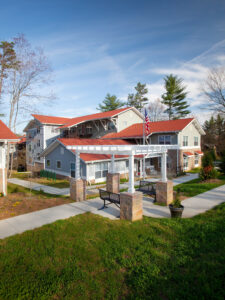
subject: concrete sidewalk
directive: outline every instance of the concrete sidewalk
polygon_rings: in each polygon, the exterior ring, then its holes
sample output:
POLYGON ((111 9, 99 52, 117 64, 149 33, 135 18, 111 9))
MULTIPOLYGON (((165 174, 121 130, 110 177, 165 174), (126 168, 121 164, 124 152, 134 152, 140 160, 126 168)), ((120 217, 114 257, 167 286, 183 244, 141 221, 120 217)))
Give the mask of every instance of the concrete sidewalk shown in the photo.
MULTIPOLYGON (((34 229, 53 222, 75 216, 86 212, 90 212, 115 220, 119 220, 120 211, 115 205, 111 205, 103 210, 97 210, 103 206, 103 201, 99 198, 94 199, 81 202, 76 202, 57 206, 26 214, 6 219, 0 221, 0 237, 1 239, 9 236, 24 232, 24 231, 34 229)), ((182 201, 185 208, 183 214, 183 218, 191 217, 204 212, 224 202, 225 202, 225 185, 182 201)), ((143 200, 143 214, 148 217, 161 218, 170 217, 169 207, 154 205, 152 198, 144 197, 143 200)))
MULTIPOLYGON (((16 178, 12 178, 8 179, 9 184, 10 183, 25 187, 26 188, 39 191, 41 190, 45 193, 51 194, 54 195, 62 195, 69 196, 70 192, 70 188, 58 188, 40 184, 31 181, 23 180, 16 178)), ((173 182, 174 186, 178 184, 182 183, 198 178, 198 174, 189 174, 191 173, 187 174, 187 175, 173 179, 173 182)), ((95 185, 97 186, 93 186, 93 188, 87 187, 86 191, 88 195, 94 194, 98 193, 98 189, 96 189, 102 185, 95 185)), ((120 184, 120 189, 128 188, 129 183, 128 182, 126 183, 120 184)), ((147 179, 153 181, 159 181, 159 179, 153 178, 151 179, 147 179)), ((139 185, 139 181, 135 181, 135 185, 139 185)))

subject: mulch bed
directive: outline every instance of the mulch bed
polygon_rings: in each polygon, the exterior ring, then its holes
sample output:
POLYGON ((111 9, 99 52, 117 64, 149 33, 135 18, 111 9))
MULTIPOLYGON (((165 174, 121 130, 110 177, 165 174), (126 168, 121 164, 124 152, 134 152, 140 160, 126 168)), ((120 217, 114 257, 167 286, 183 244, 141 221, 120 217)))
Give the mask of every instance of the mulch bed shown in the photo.
POLYGON ((30 195, 22 192, 18 192, 18 193, 9 194, 8 196, 4 197, 0 197, 0 220, 31 212, 36 211, 55 206, 64 204, 69 203, 72 201, 70 198, 48 198, 42 195, 30 195))

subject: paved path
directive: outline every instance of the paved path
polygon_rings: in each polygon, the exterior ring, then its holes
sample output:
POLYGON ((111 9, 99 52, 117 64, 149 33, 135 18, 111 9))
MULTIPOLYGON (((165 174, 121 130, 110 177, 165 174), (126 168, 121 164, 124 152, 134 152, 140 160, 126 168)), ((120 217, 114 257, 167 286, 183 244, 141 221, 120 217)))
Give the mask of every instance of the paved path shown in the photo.
MULTIPOLYGON (((23 180, 16 178, 11 178, 7 180, 9 181, 8 182, 25 187, 26 188, 35 190, 39 191, 41 190, 46 193, 56 195, 66 195, 66 196, 70 194, 69 188, 58 188, 40 184, 31 181, 23 180)), ((173 181, 174 185, 175 185, 189 181, 198 178, 198 174, 192 174, 190 173, 186 175, 181 177, 175 178, 173 181)), ((97 185, 90 187, 89 185, 87 188, 87 194, 89 194, 89 195, 98 193, 98 189, 96 189, 102 185, 97 185)), ((128 183, 122 183, 124 184, 120 184, 120 189, 128 188, 128 183)), ((156 178, 152 178, 151 181, 157 181, 160 179, 156 178)), ((135 185, 139 185, 139 181, 135 181, 135 185)))
MULTIPOLYGON (((115 205, 111 205, 107 208, 103 210, 97 210, 103 205, 103 201, 98 198, 81 202, 76 202, 57 206, 26 214, 6 219, 0 221, 0 238, 3 238, 42 226, 59 220, 64 219, 88 212, 91 212, 114 220, 118 220, 120 214, 119 210, 115 205)), ((200 213, 202 213, 225 201, 225 185, 182 201, 185 208, 183 214, 183 218, 192 217, 200 213)), ((148 217, 161 218, 170 217, 169 208, 162 206, 154 205, 152 199, 148 197, 143 197, 143 214, 148 217)))

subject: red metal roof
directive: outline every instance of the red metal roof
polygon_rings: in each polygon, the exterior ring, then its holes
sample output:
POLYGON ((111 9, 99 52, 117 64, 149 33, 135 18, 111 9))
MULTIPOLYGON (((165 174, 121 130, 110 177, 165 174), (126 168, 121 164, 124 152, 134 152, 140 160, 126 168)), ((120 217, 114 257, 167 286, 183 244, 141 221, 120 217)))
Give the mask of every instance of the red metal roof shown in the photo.
MULTIPOLYGON (((63 144, 66 146, 81 145, 130 145, 130 143, 126 141, 122 140, 111 140, 93 139, 89 139, 71 138, 59 138, 58 140, 63 144)), ((80 156, 82 160, 87 161, 107 160, 111 159, 111 155, 101 154, 81 153, 80 156)), ((120 158, 125 157, 127 156, 121 155, 115 155, 115 158, 120 158)), ((75 153, 74 149, 73 152, 75 153)))
POLYGON ((63 124, 65 125, 60 128, 69 128, 80 123, 87 121, 99 119, 106 119, 114 116, 120 113, 121 112, 125 111, 130 109, 132 107, 125 107, 127 108, 123 108, 115 110, 104 112, 89 115, 73 118, 71 119, 67 122, 63 124))
POLYGON ((0 140, 18 140, 19 138, 4 124, 0 119, 0 140))
POLYGON ((194 154, 190 152, 183 152, 184 155, 189 156, 193 156, 194 154))
MULTIPOLYGON (((167 132, 173 132, 180 131, 186 127, 194 118, 186 118, 188 119, 171 120, 152 122, 150 122, 150 134, 154 133, 167 132)), ((139 137, 139 138, 143 136, 143 124, 141 123, 136 123, 125 129, 117 133, 110 133, 104 136, 103 139, 106 139, 111 138, 109 139, 118 138, 126 138, 139 137)))
POLYGON ((53 116, 49 116, 33 114, 31 115, 41 123, 48 124, 62 125, 70 121, 71 119, 72 118, 57 117, 53 116))
POLYGON ((203 155, 204 153, 203 152, 199 150, 195 150, 195 154, 196 153, 199 155, 203 155))
POLYGON ((66 146, 87 145, 130 145, 130 142, 119 139, 108 140, 98 139, 72 138, 59 138, 58 140, 66 146))

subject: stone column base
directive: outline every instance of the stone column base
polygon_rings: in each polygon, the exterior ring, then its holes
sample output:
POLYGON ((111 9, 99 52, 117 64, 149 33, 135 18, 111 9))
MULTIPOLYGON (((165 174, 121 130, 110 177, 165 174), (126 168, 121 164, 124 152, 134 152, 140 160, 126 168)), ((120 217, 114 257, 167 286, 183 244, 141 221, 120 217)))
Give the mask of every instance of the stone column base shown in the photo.
POLYGON ((5 191, 4 195, 6 196, 7 194, 7 169, 4 170, 5 173, 5 182, 3 182, 3 171, 1 168, 0 171, 0 194, 3 193, 4 189, 5 191))
POLYGON ((134 221, 142 219, 143 215, 143 207, 142 200, 143 194, 139 192, 136 192, 132 194, 130 193, 125 192, 120 194, 120 219, 124 219, 132 221, 134 221))
POLYGON ((120 179, 120 174, 118 173, 108 173, 107 175, 106 190, 109 192, 115 193, 119 193, 120 179))
POLYGON ((84 201, 86 200, 86 180, 80 179, 77 180, 71 179, 70 184, 70 196, 72 199, 73 200, 77 202, 84 201))
POLYGON ((163 204, 169 205, 173 200, 173 183, 172 181, 168 181, 166 182, 157 182, 156 185, 156 202, 161 203, 165 203, 163 204))

